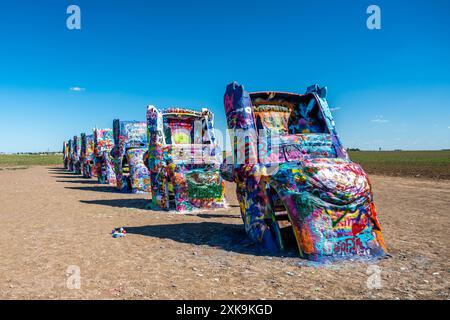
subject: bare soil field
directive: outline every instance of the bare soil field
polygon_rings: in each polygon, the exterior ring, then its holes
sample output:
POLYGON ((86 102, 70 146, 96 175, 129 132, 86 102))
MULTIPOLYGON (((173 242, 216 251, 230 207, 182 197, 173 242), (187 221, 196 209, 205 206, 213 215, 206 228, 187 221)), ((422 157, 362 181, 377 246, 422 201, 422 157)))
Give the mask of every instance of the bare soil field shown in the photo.
POLYGON ((450 181, 444 180, 438 181, 396 177, 371 176, 380 221, 391 257, 370 262, 352 261, 321 265, 299 259, 293 242, 283 255, 272 255, 261 251, 247 239, 240 217, 232 183, 227 185, 229 209, 185 215, 145 210, 146 196, 117 193, 113 187, 98 185, 95 180, 84 179, 67 172, 58 166, 48 167, 38 166, 20 170, 0 170, 0 218, 2 229, 0 236, 0 299, 333 299, 450 299, 450 249, 450 181), (367 289, 368 267, 374 264, 381 268, 381 289, 367 289), (67 288, 68 266, 78 266, 81 273, 81 289, 67 288), (123 238, 111 238, 111 229, 124 226, 129 234, 123 238))

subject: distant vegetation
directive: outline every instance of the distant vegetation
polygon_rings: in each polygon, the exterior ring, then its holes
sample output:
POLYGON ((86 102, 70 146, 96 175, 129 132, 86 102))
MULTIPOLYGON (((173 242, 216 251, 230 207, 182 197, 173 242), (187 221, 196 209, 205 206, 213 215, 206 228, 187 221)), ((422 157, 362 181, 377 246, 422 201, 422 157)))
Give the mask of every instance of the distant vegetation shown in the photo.
POLYGON ((31 166, 62 165, 62 155, 57 153, 43 153, 41 154, 0 154, 0 168, 25 168, 31 166))
MULTIPOLYGON (((362 165, 365 171, 369 174, 400 176, 421 177, 437 179, 446 179, 450 180, 450 150, 434 151, 353 151, 349 150, 349 154, 352 160, 362 165)), ((62 165, 62 155, 59 153, 42 153, 40 154, 0 154, 0 169, 5 168, 26 168, 32 166, 62 165)))
MULTIPOLYGON (((439 151, 403 151, 399 150, 391 151, 362 151, 355 148, 348 150, 350 157, 353 161, 362 165, 365 171, 369 174, 373 174, 395 176, 421 177, 437 179, 446 179, 450 180, 450 150, 447 149, 439 151)), ((224 151, 224 157, 227 155, 224 151)), ((232 155, 228 152, 228 156, 232 155)))
POLYGON ((405 176, 422 177, 438 179, 450 179, 450 150, 444 150, 440 151, 348 151, 352 160, 361 164, 365 171, 369 174, 373 174, 397 176, 405 176))

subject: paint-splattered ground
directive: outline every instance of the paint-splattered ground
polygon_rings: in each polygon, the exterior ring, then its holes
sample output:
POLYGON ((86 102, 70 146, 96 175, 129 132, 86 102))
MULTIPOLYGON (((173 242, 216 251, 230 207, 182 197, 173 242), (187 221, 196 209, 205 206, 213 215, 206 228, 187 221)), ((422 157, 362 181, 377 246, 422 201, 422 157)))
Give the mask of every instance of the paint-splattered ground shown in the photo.
MULTIPOLYGON (((450 299, 450 181, 438 181, 377 176, 372 176, 376 200, 385 238, 392 254, 391 258, 373 262, 349 262, 318 266, 298 258, 292 244, 285 256, 273 256, 260 252, 247 239, 243 230, 232 184, 228 185, 230 209, 214 212, 203 212, 196 215, 179 215, 143 210, 146 197, 116 193, 112 187, 97 185, 94 180, 86 180, 66 172, 58 167, 33 167, 28 169, 0 171, 0 218, 2 230, 0 234, 0 299, 24 298, 139 299, 349 299, 450 299), (81 273, 81 289, 68 290, 66 271, 70 265, 79 266, 81 273), (381 289, 367 289, 368 268, 372 263, 380 267, 381 289), (129 233, 126 237, 114 239, 110 236, 111 229, 124 225, 129 233)), ((369 274, 377 268, 369 267, 369 274)))

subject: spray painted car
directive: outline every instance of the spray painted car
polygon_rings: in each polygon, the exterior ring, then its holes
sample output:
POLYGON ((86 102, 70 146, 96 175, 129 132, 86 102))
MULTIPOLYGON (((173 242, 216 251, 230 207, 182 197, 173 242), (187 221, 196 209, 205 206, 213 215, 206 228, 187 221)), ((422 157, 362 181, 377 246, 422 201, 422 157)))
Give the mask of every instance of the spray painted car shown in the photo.
POLYGON ((152 201, 149 206, 153 209, 176 210, 177 212, 190 211, 194 208, 215 208, 224 207, 224 182, 220 175, 221 154, 217 146, 214 132, 213 115, 208 109, 204 109, 200 112, 181 108, 171 108, 161 111, 153 106, 148 106, 147 113, 147 120, 149 139, 149 148, 147 164, 151 174, 152 190, 152 201))
POLYGON ((233 83, 227 86, 224 98, 225 110, 233 148, 233 163, 222 168, 225 172, 224 177, 236 182, 242 217, 249 237, 270 250, 279 250, 284 248, 284 241, 280 233, 279 221, 285 219, 290 222, 296 239, 300 255, 311 260, 338 259, 353 256, 382 256, 387 252, 376 213, 369 179, 361 167, 350 160, 337 135, 334 122, 326 100, 326 88, 320 88, 316 85, 309 87, 305 94, 296 94, 280 92, 263 92, 247 93, 241 85, 233 83))
POLYGON ((113 127, 114 145, 113 154, 117 184, 118 189, 124 192, 141 193, 147 193, 151 192, 150 179, 149 171, 144 162, 144 155, 148 149, 147 136, 147 129, 146 122, 132 121, 121 121, 117 119, 113 121, 113 127))
POLYGON ((67 143, 67 156, 68 168, 67 168, 69 172, 73 172, 74 171, 73 156, 73 151, 72 153, 73 147, 73 140, 71 139, 69 139, 67 143))
POLYGON ((65 141, 63 143, 63 151, 62 149, 63 157, 63 163, 64 169, 68 169, 69 167, 69 143, 65 141))
POLYGON ((81 155, 80 160, 81 166, 81 170, 83 177, 87 178, 91 178, 96 176, 96 169, 94 163, 94 135, 87 135, 83 132, 81 135, 81 155))
POLYGON ((116 177, 114 169, 114 162, 112 157, 111 152, 114 146, 113 131, 112 129, 94 129, 94 159, 98 182, 101 184, 105 184, 116 185, 116 177))
POLYGON ((72 146, 71 155, 73 170, 71 171, 77 174, 81 174, 81 160, 80 162, 81 154, 81 141, 80 137, 76 136, 74 136, 72 142, 72 146))

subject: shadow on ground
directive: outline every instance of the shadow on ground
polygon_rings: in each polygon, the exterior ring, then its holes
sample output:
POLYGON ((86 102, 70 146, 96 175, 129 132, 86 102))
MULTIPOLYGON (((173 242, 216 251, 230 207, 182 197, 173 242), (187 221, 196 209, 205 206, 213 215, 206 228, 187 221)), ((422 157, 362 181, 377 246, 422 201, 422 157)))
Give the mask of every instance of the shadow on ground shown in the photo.
POLYGON ((68 174, 72 174, 74 173, 64 169, 56 169, 50 168, 47 170, 51 173, 55 173, 68 174))
POLYGON ((240 215, 232 214, 212 214, 204 213, 200 213, 198 214, 188 214, 186 215, 193 216, 198 216, 198 217, 207 219, 214 218, 239 218, 240 220, 241 216, 240 215))
POLYGON ((61 167, 48 167, 49 172, 50 170, 52 171, 67 172, 68 172, 68 170, 61 167))
POLYGON ((117 189, 112 186, 104 185, 95 185, 97 186, 81 187, 63 187, 67 189, 86 191, 100 192, 109 193, 120 193, 117 189))
POLYGON ((270 256, 297 257, 297 252, 290 242, 288 248, 281 253, 275 253, 264 250, 259 246, 255 244, 248 238, 242 225, 240 224, 227 224, 216 222, 206 222, 196 223, 190 222, 190 223, 154 225, 135 227, 125 227, 127 234, 134 234, 165 239, 170 239, 174 241, 196 245, 204 245, 229 251, 238 253, 255 255, 270 256))
POLYGON ((79 178, 82 176, 74 173, 70 173, 54 172, 56 173, 53 173, 57 175, 52 175, 52 177, 57 178, 79 178))
MULTIPOLYGON (((105 200, 80 200, 81 203, 89 204, 102 205, 120 208, 125 208, 144 209, 149 202, 149 200, 147 199, 107 199, 105 200)), ((115 191, 114 187, 113 190, 115 191)), ((85 189, 84 186, 83 189, 85 189)))
POLYGON ((56 182, 65 183, 82 184, 97 184, 97 181, 88 179, 81 180, 81 179, 79 180, 56 180, 56 182))
MULTIPOLYGON (((80 202, 87 204, 101 205, 119 208, 127 208, 142 209, 146 209, 146 204, 148 206, 150 199, 113 199, 91 200, 80 200, 80 202)), ((233 214, 211 213, 190 213, 185 215, 188 216, 198 217, 206 219, 219 218, 224 218, 241 219, 241 216, 238 214, 233 214)), ((89 187, 66 187, 72 189, 78 189, 89 190, 89 187)))

